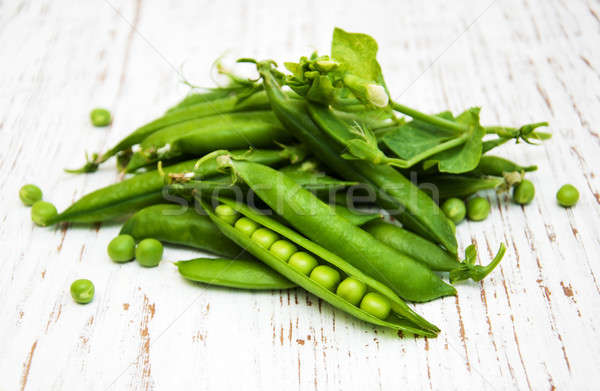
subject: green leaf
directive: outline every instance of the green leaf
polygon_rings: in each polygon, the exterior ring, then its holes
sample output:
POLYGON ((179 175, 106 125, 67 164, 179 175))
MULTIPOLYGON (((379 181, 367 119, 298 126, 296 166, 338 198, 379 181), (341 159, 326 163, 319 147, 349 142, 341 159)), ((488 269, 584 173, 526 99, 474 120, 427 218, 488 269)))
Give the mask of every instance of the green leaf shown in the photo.
POLYGON ((462 123, 467 125, 469 129, 468 133, 461 135, 467 137, 463 144, 436 154, 423 163, 424 170, 437 164, 440 172, 453 173, 457 174, 473 170, 477 167, 482 154, 482 139, 485 135, 485 129, 479 123, 479 108, 471 108, 462 113, 456 118, 456 122, 462 123))
POLYGON ((349 33, 339 28, 334 29, 331 51, 332 58, 347 72, 355 76, 368 80, 385 87, 385 83, 383 77, 380 66, 376 59, 378 48, 377 42, 369 35, 358 33, 349 33))
MULTIPOLYGON (((430 124, 420 121, 414 120, 387 133, 382 140, 385 145, 395 154, 399 157, 407 160, 444 142, 455 137, 456 133, 436 127, 430 124)), ((455 120, 450 112, 446 111, 436 115, 439 117, 450 120, 455 120)))

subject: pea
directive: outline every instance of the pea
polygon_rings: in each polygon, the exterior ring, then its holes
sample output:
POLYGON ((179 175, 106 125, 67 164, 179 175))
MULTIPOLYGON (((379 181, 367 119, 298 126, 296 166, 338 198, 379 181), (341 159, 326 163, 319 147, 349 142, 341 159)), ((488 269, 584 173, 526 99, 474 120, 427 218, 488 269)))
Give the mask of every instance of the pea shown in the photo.
POLYGON ((48 202, 44 201, 38 201, 33 204, 31 211, 31 217, 35 224, 42 226, 46 226, 52 219, 58 215, 58 213, 54 205, 48 202))
POLYGON ((380 319, 385 319, 388 317, 391 310, 391 305, 388 299, 381 295, 375 292, 370 292, 365 295, 360 304, 360 308, 372 315, 380 319))
POLYGON ((362 299, 366 292, 367 287, 364 283, 352 277, 348 277, 340 283, 337 289, 336 294, 347 301, 356 306, 360 303, 362 299))
POLYGON ((107 109, 101 108, 95 108, 90 113, 90 119, 93 125, 97 127, 102 127, 106 126, 110 124, 112 119, 111 114, 107 109))
POLYGON ((271 247, 274 242, 278 240, 278 235, 272 231, 266 228, 260 228, 254 232, 251 237, 251 240, 263 247, 267 249, 271 247))
POLYGON ((490 205, 487 199, 480 197, 475 197, 467 201, 467 215, 470 220, 474 221, 478 221, 485 220, 489 214, 490 210, 490 205))
POLYGON ((259 225, 249 218, 243 217, 236 221, 234 227, 243 233, 245 236, 250 237, 259 227, 259 225))
POLYGON ((556 195, 557 200, 560 205, 564 207, 570 207, 575 205, 578 201, 579 197, 579 193, 576 187, 570 184, 564 184, 558 191, 556 195))
POLYGON ((466 208, 465 204, 461 199, 455 198, 448 198, 442 205, 442 210, 445 214, 453 223, 457 224, 462 221, 465 217, 466 213, 466 208))
POLYGON ((309 275, 309 274, 318 264, 317 260, 311 255, 305 252, 295 252, 290 258, 288 262, 289 266, 301 273, 305 275, 309 275))
POLYGON ((311 273, 309 278, 314 281, 331 291, 334 291, 340 280, 340 273, 335 269, 331 267, 324 265, 319 265, 314 268, 311 273))
POLYGON ((38 201, 42 200, 42 191, 36 186, 32 184, 23 185, 19 191, 19 196, 21 200, 25 205, 30 206, 38 201))
POLYGON ((227 205, 221 204, 222 205, 218 205, 215 209, 215 214, 229 224, 232 225, 235 223, 239 216, 238 212, 234 210, 234 209, 227 205))
POLYGON ((163 252, 163 247, 161 243, 155 239, 149 238, 141 241, 138 245, 135 251, 135 256, 138 263, 143 266, 148 267, 154 267, 158 265, 162 258, 163 252))
POLYGON ((535 189, 534 185, 531 181, 524 179, 519 184, 514 187, 513 192, 513 201, 518 204, 523 205, 529 204, 533 199, 535 195, 535 189))
POLYGON ((94 284, 90 280, 86 279, 78 279, 71 284, 70 289, 71 295, 75 302, 82 304, 86 304, 92 301, 95 291, 94 284))
POLYGON ((130 261, 134 258, 135 254, 135 241, 133 237, 127 234, 123 234, 116 237, 111 240, 107 247, 107 251, 110 258, 115 262, 121 263, 130 261))
POLYGON ((296 252, 298 251, 297 247, 292 243, 286 240, 278 240, 271 246, 269 251, 281 259, 287 262, 290 257, 296 252))

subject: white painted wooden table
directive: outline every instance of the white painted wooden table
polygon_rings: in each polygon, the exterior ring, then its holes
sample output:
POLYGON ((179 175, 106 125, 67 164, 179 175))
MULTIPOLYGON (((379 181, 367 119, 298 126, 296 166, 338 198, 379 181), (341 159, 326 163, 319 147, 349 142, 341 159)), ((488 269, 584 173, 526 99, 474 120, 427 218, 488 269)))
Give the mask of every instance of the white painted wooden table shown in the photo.
MULTIPOLYGON (((600 187, 598 167, 600 158, 600 2, 577 0, 420 1, 248 2, 104 1, 36 1, 0 2, 0 249, 0 390, 344 389, 370 390, 377 389, 598 389, 600 380, 600 187), (458 296, 418 306, 418 310, 444 330, 437 339, 402 339, 392 332, 374 328, 353 319, 302 291, 250 293, 197 286, 183 281, 169 261, 152 270, 112 263, 104 252, 107 242, 118 232, 119 226, 35 228, 17 196, 18 188, 26 182, 37 183, 60 210, 85 193, 118 180, 112 163, 92 176, 71 176, 61 170, 81 164, 84 150, 101 151, 140 124, 155 117, 186 92, 177 72, 181 67, 192 82, 210 86, 209 65, 227 50, 230 56, 295 58, 316 48, 327 53, 332 27, 372 34, 380 43, 380 59, 388 82, 398 99, 428 112, 482 105, 483 123, 520 123, 549 120, 554 138, 540 147, 506 145, 501 152, 523 163, 540 165, 539 171, 530 176, 538 188, 534 203, 525 209, 510 203, 506 196, 489 195, 493 205, 491 217, 483 223, 463 223, 457 228, 461 250, 473 241, 480 247, 480 262, 487 263, 501 240, 510 248, 499 269, 481 284, 461 283, 458 296), (75 304, 69 296, 69 283, 80 277, 92 278, 96 286, 96 299, 86 307, 75 304), (581 189, 581 201, 568 211, 555 205, 555 191, 567 181, 581 189), (106 106, 113 111, 115 121, 107 130, 90 127, 87 113, 95 106, 106 106)), ((197 252, 168 247, 165 260, 195 257, 197 252)))

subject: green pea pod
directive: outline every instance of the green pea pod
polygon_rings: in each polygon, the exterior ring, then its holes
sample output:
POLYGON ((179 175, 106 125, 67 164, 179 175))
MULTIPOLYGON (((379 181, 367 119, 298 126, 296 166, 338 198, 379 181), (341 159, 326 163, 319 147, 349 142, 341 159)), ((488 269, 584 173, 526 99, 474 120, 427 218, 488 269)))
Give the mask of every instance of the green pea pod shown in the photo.
MULTIPOLYGON (((158 171, 154 170, 105 187, 85 195, 52 220, 52 224, 63 222, 92 223, 115 219, 138 209, 161 202, 163 198, 162 190, 164 186, 164 180, 158 171)), ((196 161, 192 160, 164 168, 166 174, 192 170, 196 161)))
MULTIPOLYGON (((197 194, 205 198, 209 199, 216 196, 237 199, 245 199, 250 190, 245 184, 232 184, 230 177, 225 176, 212 178, 208 181, 189 182, 187 185, 195 189, 197 194)), ((289 172, 285 174, 292 179, 298 184, 304 188, 313 192, 319 192, 323 191, 328 194, 332 191, 348 185, 345 182, 336 180, 332 178, 327 179, 320 177, 322 180, 317 183, 303 175, 296 176, 294 172, 289 172)), ((372 221, 383 218, 381 214, 377 213, 366 212, 334 203, 329 205, 333 209, 333 213, 348 220, 353 225, 360 226, 372 221)))
POLYGON ((132 172, 150 163, 161 160, 175 158, 186 155, 202 155, 220 149, 233 149, 253 147, 265 147, 274 146, 277 142, 284 143, 291 140, 291 136, 284 129, 272 112, 268 111, 256 111, 252 112, 226 114, 187 121, 160 130, 145 139, 140 145, 141 151, 134 153, 124 171, 132 172))
MULTIPOLYGON (((244 183, 234 183, 229 175, 211 177, 207 180, 193 180, 187 181, 184 185, 184 189, 193 189, 203 195, 203 197, 222 196, 238 199, 245 199, 250 190, 244 183)), ((318 194, 320 193, 329 194, 346 187, 357 184, 354 182, 344 181, 318 173, 314 173, 298 171, 286 171, 286 175, 304 188, 310 191, 318 194)), ((341 213, 346 217, 352 220, 357 226, 381 216, 379 214, 365 213, 355 210, 349 210, 348 208, 340 207, 341 213)), ((206 163, 210 163, 207 159, 206 163)))
MULTIPOLYGON (((141 209, 128 219, 120 230, 120 235, 126 234, 132 236, 137 242, 147 238, 153 238, 163 242, 195 248, 209 252, 216 255, 233 258, 249 256, 234 243, 222 234, 206 215, 193 207, 188 207, 175 204, 157 204, 141 209)), ((381 217, 377 214, 360 214, 340 206, 335 206, 335 213, 345 218, 354 225, 360 226, 381 217)))
POLYGON ((454 197, 461 198, 465 198, 479 191, 493 189, 497 188, 505 183, 504 179, 493 177, 485 177, 479 178, 466 175, 457 175, 447 174, 422 178, 419 182, 420 186, 428 193, 437 192, 437 196, 441 200, 454 197))
MULTIPOLYGON (((155 170, 138 175, 118 183, 99 189, 84 196, 52 220, 51 224, 63 222, 91 223, 115 219, 123 216, 147 206, 164 202, 163 188, 165 188, 164 178, 159 171, 155 170)), ((236 151, 233 155, 242 156, 250 160, 270 165, 277 165, 302 156, 302 149, 297 147, 285 147, 281 150, 268 150, 236 151)), ((195 159, 164 168, 164 175, 193 171, 198 160, 195 159)), ((195 169, 206 177, 214 176, 219 173, 215 164, 209 160, 195 169)))
POLYGON ((157 204, 142 209, 129 218, 121 229, 120 234, 127 234, 132 236, 137 242, 147 238, 153 238, 163 242, 191 247, 206 251, 220 256, 236 258, 245 254, 238 246, 222 234, 205 214, 201 214, 194 208, 173 204, 157 204))
POLYGON ((382 219, 382 215, 378 213, 370 213, 361 211, 354 209, 350 209, 342 205, 334 204, 329 206, 334 209, 336 215, 344 218, 348 221, 355 226, 361 226, 370 222, 380 220, 382 219))
POLYGON ((223 97, 205 102, 198 103, 167 114, 137 129, 106 152, 98 159, 98 163, 102 163, 115 154, 141 142, 150 135, 162 128, 186 121, 199 118, 234 112, 267 109, 269 104, 266 94, 262 92, 254 95, 240 102, 236 95, 223 97))
POLYGON ((380 220, 382 221, 373 221, 362 228, 380 241, 406 255, 426 265, 431 269, 435 271, 447 271, 455 269, 459 264, 457 257, 449 253, 434 243, 400 227, 380 220))
POLYGON ((377 199, 377 203, 399 219, 406 226, 420 234, 440 243, 453 254, 457 253, 457 243, 452 228, 437 205, 424 192, 420 190, 394 168, 382 165, 378 166, 364 161, 348 161, 341 157, 343 150, 323 134, 306 112, 304 105, 293 102, 286 97, 272 73, 270 64, 258 63, 258 69, 263 79, 263 83, 270 100, 272 109, 282 123, 300 140, 311 150, 316 157, 344 178, 360 182, 368 186, 377 199))
MULTIPOLYGON (((522 172, 529 172, 536 171, 538 167, 536 165, 526 166, 522 166, 509 160, 499 157, 491 155, 483 155, 480 159, 478 166, 474 170, 467 172, 461 175, 478 176, 490 176, 503 177, 503 173, 522 172)), ((414 172, 418 177, 423 176, 428 176, 441 175, 436 166, 432 166, 425 169, 421 166, 414 166, 409 170, 403 170, 403 174, 407 175, 414 172)))
POLYGON ((256 261, 239 259, 220 259, 198 258, 193 260, 181 261, 175 263, 181 275, 188 280, 219 286, 249 290, 282 290, 295 287, 296 285, 264 264, 256 261))
POLYGON ((225 88, 216 88, 212 89, 209 89, 203 92, 191 93, 178 102, 178 103, 167 110, 166 113, 167 114, 180 110, 184 108, 198 104, 202 104, 207 102, 211 102, 220 99, 236 94, 237 91, 235 89, 225 88))
POLYGON ((340 257, 306 238, 293 230, 271 218, 257 213, 245 205, 228 200, 222 199, 221 201, 255 222, 275 232, 348 275, 364 283, 371 290, 377 292, 391 301, 393 314, 385 320, 380 319, 357 307, 288 265, 285 261, 277 257, 260 245, 217 216, 206 202, 201 200, 202 205, 212 219, 222 232, 232 240, 279 273, 298 285, 338 308, 364 321, 377 325, 405 331, 419 335, 435 337, 439 330, 436 326, 428 322, 413 310, 390 289, 376 280, 368 276, 340 257))
POLYGON ((411 301, 422 302, 449 295, 455 295, 456 291, 453 287, 445 283, 425 266, 383 244, 359 228, 354 226, 342 217, 335 215, 330 207, 284 174, 266 166, 246 161, 238 160, 229 155, 224 155, 217 158, 223 167, 229 167, 235 176, 242 179, 263 201, 290 224, 312 240, 326 248, 335 249, 340 256, 357 268, 374 277, 386 282, 399 296, 411 301))
POLYGON ((470 278, 475 281, 479 281, 486 277, 498 264, 502 258, 503 252, 493 262, 486 266, 477 265, 466 262, 459 262, 456 257, 445 251, 437 245, 419 236, 396 225, 381 221, 373 221, 363 228, 377 239, 400 252, 413 258, 426 265, 433 270, 450 272, 453 276, 457 275, 451 282, 457 281, 458 277, 457 271, 460 271, 460 279, 466 279, 470 278))
POLYGON ((538 167, 536 165, 526 166, 522 166, 507 159, 501 157, 490 155, 483 155, 481 158, 479 163, 475 170, 467 173, 470 175, 484 175, 502 177, 504 173, 519 172, 529 172, 536 171, 538 167))

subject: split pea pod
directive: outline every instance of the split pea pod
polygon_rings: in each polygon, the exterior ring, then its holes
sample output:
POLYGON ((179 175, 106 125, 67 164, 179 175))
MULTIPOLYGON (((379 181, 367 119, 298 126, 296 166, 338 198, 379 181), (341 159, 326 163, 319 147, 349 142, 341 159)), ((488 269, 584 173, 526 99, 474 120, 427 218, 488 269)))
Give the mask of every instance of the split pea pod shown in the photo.
MULTIPOLYGON (((164 202, 163 190, 165 186, 164 179, 159 171, 155 170, 129 178, 116 184, 110 185, 85 195, 53 219, 50 223, 66 222, 91 223, 115 219, 140 209, 146 206, 164 202)), ((248 150, 233 152, 237 156, 243 156, 249 160, 271 165, 276 165, 295 160, 303 156, 303 149, 299 147, 285 147, 280 150, 248 150)), ((163 168, 164 175, 190 171, 194 170, 197 160, 196 159, 163 168)), ((217 167, 213 162, 208 161, 195 169, 205 177, 209 177, 218 174, 217 167)))
POLYGON ((201 203, 211 218, 223 233, 260 260, 288 279, 336 307, 362 320, 373 324, 426 336, 435 336, 439 329, 417 314, 390 289, 376 280, 368 276, 336 254, 318 245, 295 231, 271 218, 257 213, 245 205, 224 199, 223 203, 244 216, 234 221, 227 221, 215 213, 205 200, 201 203), (349 294, 340 291, 340 286, 356 282, 358 288, 349 294), (386 311, 373 311, 373 307, 367 305, 374 298, 386 311), (276 243, 286 242, 286 251, 272 249, 276 243), (338 285, 343 276, 345 279, 338 285))
POLYGON ((257 67, 270 100, 272 109, 284 125, 313 152, 316 157, 344 178, 357 181, 367 185, 376 196, 378 204, 399 218, 405 226, 442 244, 452 253, 457 253, 457 244, 452 228, 437 205, 425 193, 420 190, 394 168, 386 166, 377 166, 368 162, 360 161, 348 161, 341 157, 343 150, 331 140, 329 140, 315 124, 306 111, 305 105, 292 102, 286 97, 272 73, 270 64, 260 62, 257 67))
POLYGON ((181 275, 186 279, 207 284, 247 290, 281 290, 295 287, 296 285, 286 278, 261 262, 255 260, 233 259, 222 259, 198 258, 193 260, 181 261, 175 263, 181 275))
MULTIPOLYGON (((142 209, 137 212, 126 221, 120 231, 120 235, 128 234, 138 241, 148 238, 156 239, 162 242, 186 246, 206 251, 219 256, 234 258, 248 256, 242 249, 222 234, 219 230, 203 212, 195 208, 173 204, 156 204, 142 209)), ((341 206, 334 206, 334 213, 348 220, 351 224, 359 226, 380 218, 380 215, 371 213, 367 214, 358 213, 341 206)))
MULTIPOLYGON (((470 278, 475 281, 479 281, 486 277, 498 264, 502 258, 503 252, 492 261, 489 265, 485 266, 476 265, 465 262, 459 262, 456 257, 444 250, 434 243, 427 240, 396 225, 381 221, 373 221, 362 228, 368 232, 380 241, 404 254, 409 256, 428 266, 431 270, 450 272, 452 276, 459 275, 462 279, 466 279, 470 278)), ((456 282, 458 279, 452 279, 451 282, 456 282)))
POLYGON ((251 147, 259 148, 273 146, 278 142, 283 143, 290 141, 291 137, 286 131, 271 111, 254 111, 250 112, 225 114, 183 122, 160 130, 147 137, 140 145, 141 151, 134 153, 125 170, 127 172, 132 172, 145 165, 159 160, 175 158, 186 155, 200 156, 218 149, 239 149, 251 147))
POLYGON ((229 167, 235 176, 241 179, 275 212, 308 238, 328 249, 336 249, 336 253, 354 266, 371 276, 383 281, 401 297, 407 300, 418 302, 428 301, 441 297, 456 294, 456 289, 445 283, 429 269, 420 263, 383 244, 364 231, 353 225, 343 218, 332 213, 331 208, 310 192, 304 189, 284 174, 263 165, 236 159, 230 155, 223 155, 216 158, 223 167, 229 167))

